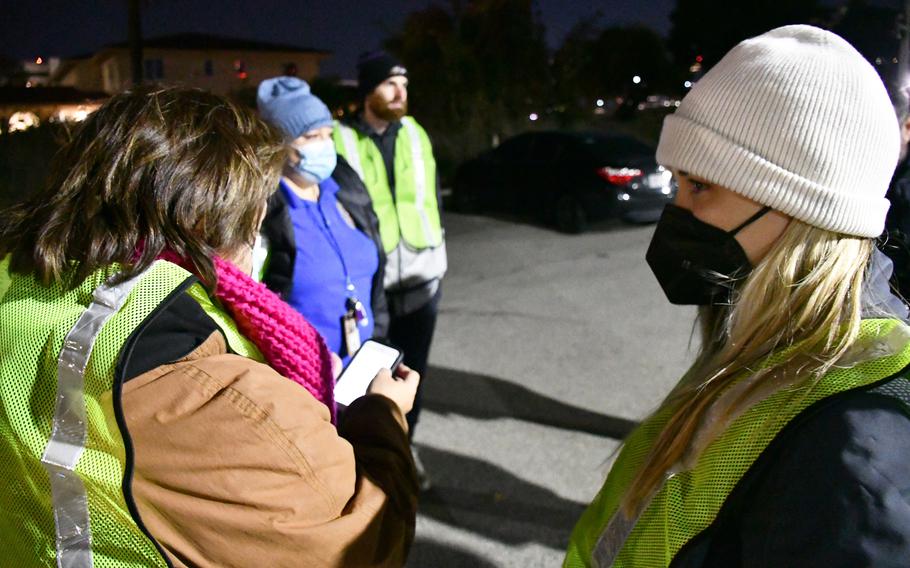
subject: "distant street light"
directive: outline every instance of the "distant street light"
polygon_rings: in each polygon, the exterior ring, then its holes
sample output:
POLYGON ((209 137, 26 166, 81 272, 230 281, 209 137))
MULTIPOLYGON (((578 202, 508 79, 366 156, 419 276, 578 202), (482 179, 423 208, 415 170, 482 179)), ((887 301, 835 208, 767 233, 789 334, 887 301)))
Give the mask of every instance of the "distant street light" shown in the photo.
POLYGON ((535 121, 539 118, 537 113, 531 113, 529 116, 529 120, 531 121, 535 121))
POLYGON ((687 80, 687 81, 684 82, 684 87, 687 88, 687 89, 692 87, 692 82, 687 80))
POLYGON ((605 103, 603 99, 597 99, 596 102, 596 106, 599 107, 603 107, 605 103))
POLYGON ((638 84, 641 83, 641 77, 637 75, 635 75, 634 77, 633 75, 632 81, 634 84, 638 84))

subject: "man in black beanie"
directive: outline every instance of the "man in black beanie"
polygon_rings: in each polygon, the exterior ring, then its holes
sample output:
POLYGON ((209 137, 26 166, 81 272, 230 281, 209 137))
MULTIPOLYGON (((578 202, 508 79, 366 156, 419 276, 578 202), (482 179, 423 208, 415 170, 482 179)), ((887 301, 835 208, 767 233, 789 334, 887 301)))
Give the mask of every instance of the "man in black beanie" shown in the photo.
MULTIPOLYGON (((437 315, 441 282, 447 267, 444 233, 441 225, 438 177, 430 140, 423 128, 408 114, 408 71, 397 59, 382 51, 362 53, 357 64, 361 109, 355 116, 337 126, 333 135, 337 150, 361 176, 369 191, 379 222, 382 241, 387 257, 384 283, 390 312, 389 340, 403 350, 405 364, 419 372, 425 381, 428 357, 437 315)), ((413 408, 407 417, 412 437, 421 407, 421 393, 419 389, 413 408)))

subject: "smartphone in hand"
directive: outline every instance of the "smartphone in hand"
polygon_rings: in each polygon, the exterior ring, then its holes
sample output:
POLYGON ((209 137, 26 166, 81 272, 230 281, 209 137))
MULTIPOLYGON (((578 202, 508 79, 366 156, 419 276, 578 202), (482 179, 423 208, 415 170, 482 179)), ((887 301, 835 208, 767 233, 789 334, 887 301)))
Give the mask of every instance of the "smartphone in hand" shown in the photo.
POLYGON ((346 406, 350 405, 354 400, 365 394, 372 380, 381 369, 387 369, 394 371, 403 358, 403 354, 400 350, 375 340, 369 339, 363 343, 343 370, 336 383, 334 393, 336 403, 346 406))

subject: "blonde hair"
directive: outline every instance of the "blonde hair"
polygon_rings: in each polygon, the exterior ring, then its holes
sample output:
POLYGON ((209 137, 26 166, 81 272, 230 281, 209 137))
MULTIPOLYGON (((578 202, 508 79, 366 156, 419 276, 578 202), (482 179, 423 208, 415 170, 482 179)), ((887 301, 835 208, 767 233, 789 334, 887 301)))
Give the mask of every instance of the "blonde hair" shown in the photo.
POLYGON ((851 346, 858 336, 861 319, 861 294, 867 265, 875 246, 871 239, 834 233, 793 220, 766 256, 744 280, 734 283, 734 297, 731 305, 700 308, 702 348, 693 365, 654 413, 666 413, 669 418, 626 492, 622 506, 626 515, 633 515, 661 485, 665 475, 681 462, 690 462, 703 447, 695 447, 696 438, 709 441, 717 436, 730 419, 756 402, 782 389, 810 383, 821 378, 851 346), (751 374, 750 384, 725 408, 715 408, 719 396, 744 374, 751 374), (706 420, 709 412, 720 420, 706 420))

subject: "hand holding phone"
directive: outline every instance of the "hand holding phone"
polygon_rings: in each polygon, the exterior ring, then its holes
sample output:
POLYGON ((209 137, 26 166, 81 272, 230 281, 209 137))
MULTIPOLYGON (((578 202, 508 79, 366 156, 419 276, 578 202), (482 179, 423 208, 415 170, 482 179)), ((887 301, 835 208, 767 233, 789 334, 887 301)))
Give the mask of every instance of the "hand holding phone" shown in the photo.
POLYGON ((420 374, 401 363, 396 370, 394 376, 386 370, 381 370, 376 376, 368 388, 368 393, 380 394, 392 400, 401 410, 402 415, 409 413, 412 409, 420 379, 420 374))
POLYGON ((397 368, 403 356, 401 351, 377 341, 371 339, 364 342, 339 376, 334 389, 335 399, 338 404, 348 406, 357 398, 364 395, 373 380, 382 369, 387 369, 391 372, 397 368))

